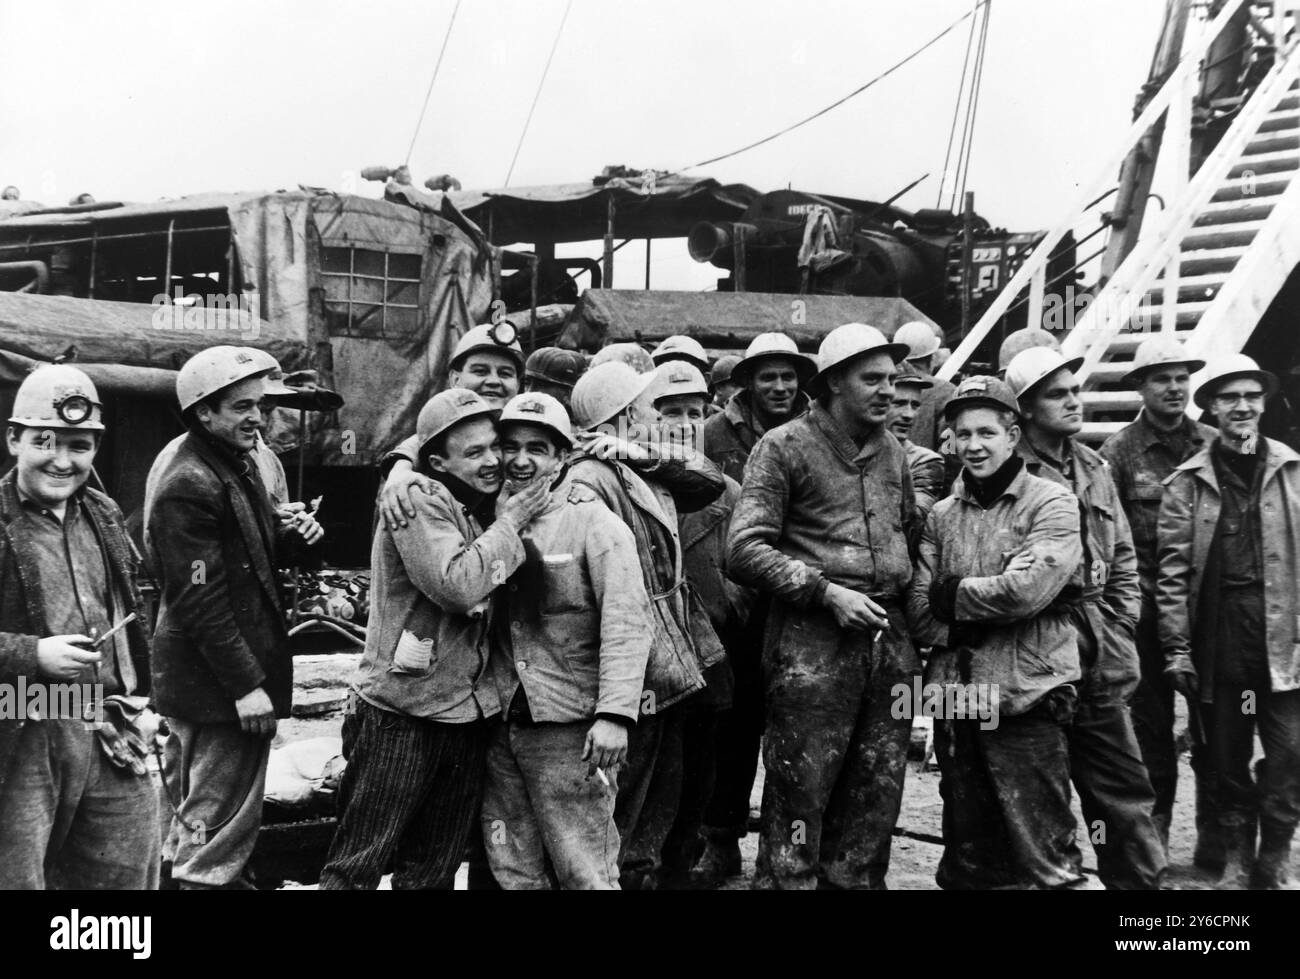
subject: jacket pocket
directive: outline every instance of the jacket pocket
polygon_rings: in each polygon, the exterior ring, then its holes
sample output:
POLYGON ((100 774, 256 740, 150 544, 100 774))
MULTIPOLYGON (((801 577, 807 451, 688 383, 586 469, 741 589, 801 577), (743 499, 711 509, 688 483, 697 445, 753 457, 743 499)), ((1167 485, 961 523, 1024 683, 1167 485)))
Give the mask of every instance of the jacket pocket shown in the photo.
POLYGON ((408 675, 416 675, 428 672, 433 662, 433 638, 421 639, 408 630, 404 629, 395 648, 389 672, 408 675))
POLYGON ((573 553, 542 554, 541 560, 543 593, 541 597, 542 613, 548 615, 584 610, 589 605, 580 562, 573 553))

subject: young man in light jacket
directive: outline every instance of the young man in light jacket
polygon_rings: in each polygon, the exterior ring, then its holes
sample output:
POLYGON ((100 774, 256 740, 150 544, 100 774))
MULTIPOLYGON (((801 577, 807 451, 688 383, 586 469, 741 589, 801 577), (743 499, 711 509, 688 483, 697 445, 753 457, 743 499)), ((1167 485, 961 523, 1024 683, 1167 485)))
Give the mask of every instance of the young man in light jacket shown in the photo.
POLYGON ((650 606, 631 530, 600 502, 571 503, 566 458, 573 441, 569 419, 560 403, 547 394, 527 393, 508 401, 500 418, 506 483, 501 498, 509 500, 540 489, 547 495, 543 509, 523 534, 524 559, 503 590, 492 628, 496 680, 506 715, 492 737, 487 760, 487 784, 482 810, 482 832, 490 867, 503 889, 619 889, 619 834, 613 820, 619 767, 627 760, 628 731, 637 721, 652 632, 650 606))

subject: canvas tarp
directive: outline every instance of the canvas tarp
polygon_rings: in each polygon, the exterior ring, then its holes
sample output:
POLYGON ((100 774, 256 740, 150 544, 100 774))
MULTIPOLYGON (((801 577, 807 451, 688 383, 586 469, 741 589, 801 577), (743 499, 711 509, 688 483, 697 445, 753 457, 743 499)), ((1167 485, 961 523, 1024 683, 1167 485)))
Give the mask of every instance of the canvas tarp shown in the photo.
POLYGON ((614 290, 586 290, 575 307, 559 343, 564 347, 593 351, 608 343, 630 341, 651 344, 677 333, 692 336, 710 350, 743 350, 756 335, 772 331, 787 334, 803 349, 812 352, 829 331, 847 322, 862 322, 877 327, 889 338, 906 321, 932 321, 907 301, 899 298, 752 293, 614 290))

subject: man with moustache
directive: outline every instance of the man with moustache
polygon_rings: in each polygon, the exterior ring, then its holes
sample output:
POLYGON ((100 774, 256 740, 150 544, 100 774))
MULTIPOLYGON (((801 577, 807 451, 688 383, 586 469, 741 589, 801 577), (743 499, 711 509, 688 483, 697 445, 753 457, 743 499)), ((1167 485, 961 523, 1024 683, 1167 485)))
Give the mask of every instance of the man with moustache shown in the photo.
POLYGON ((188 434, 160 475, 147 529, 162 589, 151 664, 154 702, 170 727, 163 760, 163 780, 176 814, 167 850, 172 859, 172 878, 183 889, 249 889, 244 870, 260 825, 266 768, 278 718, 289 717, 292 690, 292 661, 276 569, 294 563, 292 550, 324 535, 316 520, 304 511, 278 522, 263 482, 250 458, 259 436, 269 365, 244 348, 218 345, 196 354, 179 370, 175 387, 188 434))
POLYGON ((1127 704, 1138 682, 1139 668, 1134 638, 1141 600, 1131 532, 1106 460, 1073 437, 1083 428, 1080 384, 1074 373, 1083 360, 1066 360, 1058 350, 1035 346, 1016 355, 1007 366, 1006 379, 1021 407, 1024 435, 1017 448, 1030 474, 1055 481, 1072 491, 1079 501, 1083 557, 1065 595, 1077 633, 1082 674, 1078 705, 1068 732, 1072 777, 1087 825, 1087 835, 1097 855, 1099 876, 1106 887, 1116 889, 1158 889, 1168 863, 1152 814, 1154 795, 1134 732, 1127 704))
POLYGON ((767 713, 764 749, 765 783, 755 888, 885 888, 892 832, 901 804, 910 721, 891 712, 894 686, 919 676, 920 662, 903 619, 903 595, 913 572, 906 538, 916 517, 904 449, 885 428, 898 366, 909 348, 888 342, 875 327, 853 322, 834 329, 822 342, 811 390, 818 399, 808 413, 762 436, 750 457, 731 531, 727 563, 734 578, 771 596, 762 661, 767 713))
POLYGON ((1275 889, 1287 886, 1290 846, 1300 814, 1300 520, 1300 456, 1284 444, 1260 435, 1260 418, 1278 387, 1277 378, 1243 353, 1216 360, 1209 377, 1195 393, 1196 406, 1213 412, 1219 426, 1215 440, 1176 468, 1166 483, 1158 520, 1159 569, 1156 587, 1160 637, 1172 686, 1188 699, 1191 730, 1202 732, 1214 777, 1218 820, 1227 853, 1221 887, 1275 889), (1256 731, 1265 752, 1253 778, 1251 769, 1256 731))
POLYGON ((407 526, 377 533, 372 554, 372 601, 367 643, 354 685, 356 701, 343 726, 345 769, 339 793, 339 824, 321 880, 321 889, 374 889, 391 863, 394 889, 450 889, 478 816, 491 719, 501 711, 489 654, 490 595, 526 560, 521 536, 548 501, 544 485, 496 501, 502 479, 500 447, 491 406, 474 392, 453 388, 429 399, 417 423, 422 471, 432 480, 432 492, 416 495, 417 515, 407 526))
POLYGON ((481 824, 489 865, 504 889, 618 889, 619 834, 614 819, 619 770, 627 758, 629 729, 637 724, 652 632, 650 608, 631 530, 598 501, 574 503, 569 494, 570 473, 565 461, 572 444, 571 423, 561 403, 546 394, 526 393, 508 401, 499 420, 505 479, 501 496, 505 507, 527 494, 540 493, 544 503, 522 534, 524 557, 499 594, 492 632, 496 679, 505 716, 491 737, 481 824))
POLYGON ((1073 685, 1080 675, 1075 632, 1068 610, 1055 599, 1073 574, 1082 554, 1077 501, 1064 486, 1031 475, 1015 449, 1019 440, 1018 405, 1007 385, 994 377, 978 376, 964 380, 945 409, 954 449, 963 467, 950 496, 935 504, 922 533, 917 571, 909 589, 908 612, 917 642, 934 647, 926 669, 926 686, 971 690, 977 702, 956 701, 956 715, 936 719, 935 740, 941 775, 944 850, 935 879, 943 889, 1074 888, 1083 883, 1070 797, 1067 727, 1076 701, 1073 685))
MULTIPOLYGON (((1160 334, 1146 339, 1137 349, 1133 366, 1124 381, 1138 390, 1144 404, 1136 420, 1106 440, 1099 451, 1108 462, 1132 531, 1142 601, 1136 637, 1141 677, 1131 703, 1132 723, 1155 794, 1153 818, 1167 848, 1178 774, 1178 755, 1174 735, 1174 690, 1164 672, 1165 661, 1159 638, 1155 591, 1158 566, 1157 523, 1164 482, 1178 466, 1214 440, 1216 430, 1194 421, 1186 414, 1191 374, 1205 366, 1202 360, 1190 357, 1181 341, 1160 334)), ((1197 866, 1217 872, 1223 870, 1224 854, 1213 805, 1213 782, 1203 744, 1193 741, 1191 754, 1196 778, 1197 843, 1193 859, 1197 866)))

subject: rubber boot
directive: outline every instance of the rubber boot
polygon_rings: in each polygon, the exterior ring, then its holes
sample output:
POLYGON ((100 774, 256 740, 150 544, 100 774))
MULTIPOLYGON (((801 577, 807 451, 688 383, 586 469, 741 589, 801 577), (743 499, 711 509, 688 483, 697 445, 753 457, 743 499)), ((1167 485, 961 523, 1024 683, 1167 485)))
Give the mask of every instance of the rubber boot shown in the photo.
POLYGON ((706 828, 703 832, 705 843, 704 850, 694 870, 694 878, 699 886, 716 886, 729 878, 739 876, 742 871, 742 864, 738 836, 734 829, 720 829, 706 828))
POLYGON ((1294 828, 1283 831, 1266 829, 1261 831, 1260 844, 1251 884, 1254 889, 1266 890, 1285 889, 1288 883, 1291 840, 1294 832, 1294 828))
POLYGON ((1248 823, 1242 822, 1223 825, 1223 837, 1226 845, 1225 852, 1226 859, 1223 872, 1218 885, 1218 889, 1235 890, 1249 890, 1256 860, 1255 847, 1255 826, 1253 822, 1248 823))

